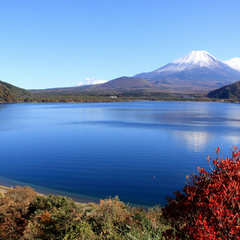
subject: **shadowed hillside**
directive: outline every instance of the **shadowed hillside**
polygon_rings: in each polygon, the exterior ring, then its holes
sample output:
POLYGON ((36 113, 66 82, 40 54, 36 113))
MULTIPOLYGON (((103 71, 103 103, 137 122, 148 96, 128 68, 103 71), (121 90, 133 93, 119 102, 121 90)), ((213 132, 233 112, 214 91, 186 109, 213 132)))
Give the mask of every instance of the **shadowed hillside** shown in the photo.
POLYGON ((208 92, 210 93, 206 96, 210 98, 227 99, 233 99, 235 100, 240 99, 240 81, 237 82, 229 85, 227 85, 223 87, 210 92, 208 92))

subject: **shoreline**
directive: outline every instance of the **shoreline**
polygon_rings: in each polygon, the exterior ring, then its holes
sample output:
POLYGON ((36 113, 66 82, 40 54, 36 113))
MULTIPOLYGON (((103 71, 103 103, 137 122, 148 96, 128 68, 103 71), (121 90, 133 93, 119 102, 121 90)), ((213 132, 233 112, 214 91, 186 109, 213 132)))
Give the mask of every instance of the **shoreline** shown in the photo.
MULTIPOLYGON (((107 196, 104 198, 95 198, 90 196, 84 195, 68 192, 66 192, 59 190, 43 187, 36 185, 23 182, 10 179, 3 177, 0 176, 0 192, 4 197, 4 195, 7 191, 8 190, 12 188, 16 188, 17 186, 21 187, 28 186, 26 187, 31 187, 37 194, 47 196, 51 194, 56 195, 54 196, 58 195, 72 199, 75 203, 80 204, 86 204, 84 205, 91 204, 100 204, 101 201, 107 199, 115 197, 116 196, 107 196)), ((150 209, 155 207, 156 206, 164 206, 164 204, 158 203, 160 204, 152 205, 145 205, 136 203, 126 202, 122 201, 120 197, 120 201, 124 202, 124 204, 128 205, 131 207, 143 207, 146 209, 150 209)))
MULTIPOLYGON (((13 187, 14 186, 8 187, 10 186, 5 186, 1 184, 0 185, 0 193, 2 196, 3 198, 4 196, 8 191, 8 190, 16 188, 18 186, 22 187, 24 186, 17 185, 13 187)), ((61 195, 62 196, 66 197, 73 200, 77 205, 82 205, 95 204, 99 204, 100 202, 99 200, 99 203, 96 203, 91 201, 87 202, 77 201, 75 199, 71 198, 68 196, 61 195)), ((49 196, 47 195, 51 194, 53 193, 45 194, 41 193, 37 191, 35 191, 35 189, 31 187, 37 194, 37 195, 42 196, 49 196)), ((56 195, 60 195, 61 194, 58 194, 56 195)), ((53 195, 55 195, 54 193, 53 195)))
MULTIPOLYGON (((94 199, 90 197, 74 197, 74 195, 71 196, 71 194, 64 194, 64 192, 63 191, 61 195, 61 191, 53 190, 51 192, 49 191, 38 191, 38 189, 32 187, 33 186, 25 185, 20 185, 8 186, 1 184, 0 185, 0 194, 4 197, 8 190, 16 188, 17 186, 21 187, 28 186, 26 187, 31 187, 37 194, 41 196, 47 196, 51 194, 55 195, 55 196, 59 195, 71 199, 77 204, 85 205, 92 204, 96 204, 96 205, 100 204, 103 199, 94 199)), ((139 207, 143 207, 145 209, 151 209, 155 207, 155 206, 148 206, 136 204, 127 203, 123 203, 130 206, 131 207, 135 207, 135 208, 139 207)), ((106 197, 104 200, 109 198, 106 197)), ((163 207, 160 205, 156 205, 156 206, 160 206, 163 207)), ((121 199, 120 200, 121 202, 121 199)))
POLYGON ((67 194, 63 192, 56 190, 49 191, 45 190, 41 190, 40 188, 36 188, 26 184, 14 184, 12 185, 8 184, 4 183, 6 184, 1 183, 0 186, 0 193, 3 197, 8 191, 8 190, 16 188, 17 186, 22 187, 26 186, 30 187, 39 195, 47 196, 51 194, 55 195, 59 195, 71 199, 78 204, 89 204, 91 203, 98 204, 100 203, 100 199, 94 199, 90 197, 85 196, 87 197, 81 196, 83 197, 75 196, 74 198, 74 194, 67 194))
POLYGON ((0 186, 0 194, 3 196, 6 194, 9 189, 10 189, 12 188, 7 186, 1 185, 0 186))

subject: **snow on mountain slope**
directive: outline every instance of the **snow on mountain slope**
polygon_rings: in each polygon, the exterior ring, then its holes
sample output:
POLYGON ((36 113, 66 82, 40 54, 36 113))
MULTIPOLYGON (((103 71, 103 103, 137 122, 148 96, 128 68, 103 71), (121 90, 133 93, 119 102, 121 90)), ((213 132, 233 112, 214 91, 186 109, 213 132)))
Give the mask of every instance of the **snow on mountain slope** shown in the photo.
POLYGON ((236 57, 237 58, 233 58, 229 60, 223 62, 225 63, 234 69, 238 70, 239 72, 240 70, 240 58, 236 57))
POLYGON ((217 59, 206 51, 193 51, 189 53, 162 67, 155 70, 151 72, 138 74, 134 76, 137 77, 142 78, 150 81, 159 79, 160 78, 172 77, 176 78, 187 79, 191 78, 193 80, 205 78, 209 79, 214 78, 230 80, 240 79, 240 73, 222 61, 217 59))
POLYGON ((193 51, 189 53, 166 65, 154 71, 158 73, 166 71, 178 72, 180 71, 189 70, 198 67, 203 68, 201 67, 205 67, 211 69, 222 68, 226 67, 224 63, 222 61, 218 60, 206 51, 193 51))

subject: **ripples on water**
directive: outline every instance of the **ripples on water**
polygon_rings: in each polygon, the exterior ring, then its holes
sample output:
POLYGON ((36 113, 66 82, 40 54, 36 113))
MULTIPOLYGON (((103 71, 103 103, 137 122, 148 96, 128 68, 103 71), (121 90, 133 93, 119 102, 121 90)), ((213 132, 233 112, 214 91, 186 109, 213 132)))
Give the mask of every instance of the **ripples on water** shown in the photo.
POLYGON ((195 172, 197 165, 208 169, 206 158, 207 154, 215 157, 214 148, 221 147, 221 157, 231 156, 230 146, 239 144, 240 111, 238 104, 213 103, 163 102, 134 102, 132 103, 83 103, 49 104, 0 104, 0 116, 1 164, 0 173, 2 183, 29 185, 41 191, 58 193, 70 196, 77 200, 92 201, 99 201, 98 199, 118 195, 121 201, 148 206, 165 203, 165 197, 184 186, 185 176, 195 172))

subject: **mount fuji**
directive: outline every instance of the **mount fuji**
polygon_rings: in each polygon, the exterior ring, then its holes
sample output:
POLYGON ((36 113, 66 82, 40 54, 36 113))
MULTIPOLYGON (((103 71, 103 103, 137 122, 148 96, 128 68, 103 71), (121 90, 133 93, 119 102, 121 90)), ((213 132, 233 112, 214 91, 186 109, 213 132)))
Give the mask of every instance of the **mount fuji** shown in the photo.
POLYGON ((174 92, 198 92, 209 91, 240 80, 240 72, 234 69, 222 61, 217 59, 206 51, 193 51, 162 67, 151 72, 141 73, 134 76, 134 77, 146 79, 157 86, 163 89, 174 92))

